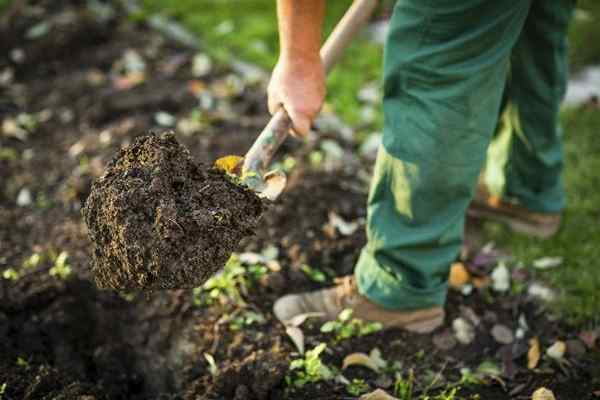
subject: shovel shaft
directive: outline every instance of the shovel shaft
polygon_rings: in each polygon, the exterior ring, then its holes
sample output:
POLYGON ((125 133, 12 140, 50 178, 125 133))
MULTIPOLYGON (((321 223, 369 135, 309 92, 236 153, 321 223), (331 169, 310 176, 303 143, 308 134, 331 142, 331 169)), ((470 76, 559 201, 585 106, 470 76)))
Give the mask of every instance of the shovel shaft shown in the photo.
MULTIPOLYGON (((328 38, 321 49, 320 54, 327 74, 338 60, 354 36, 364 25, 369 19, 379 0, 355 0, 328 38)), ((242 169, 243 173, 253 172, 257 173, 267 168, 274 154, 286 138, 293 124, 285 109, 281 107, 272 117, 270 121, 257 138, 244 158, 244 163, 242 169)))

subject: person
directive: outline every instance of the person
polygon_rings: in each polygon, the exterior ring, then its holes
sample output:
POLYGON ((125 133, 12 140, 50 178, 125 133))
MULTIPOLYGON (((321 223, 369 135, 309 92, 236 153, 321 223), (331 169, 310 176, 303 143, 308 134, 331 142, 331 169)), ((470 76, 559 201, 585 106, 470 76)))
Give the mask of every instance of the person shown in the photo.
MULTIPOLYGON (((510 105, 514 133, 506 167, 506 190, 501 200, 479 195, 472 205, 470 212, 507 223, 513 229, 540 237, 549 237, 558 230, 565 205, 565 195, 561 174, 563 167, 559 105, 565 93, 567 74, 567 31, 575 0, 399 0, 393 10, 384 51, 383 82, 383 137, 375 165, 367 206, 367 242, 357 262, 353 276, 342 278, 335 287, 312 292, 286 295, 275 302, 274 313, 284 323, 300 313, 320 312, 325 319, 334 319, 342 309, 351 308, 355 317, 383 324, 384 328, 401 328, 415 332, 431 332, 443 323, 449 266, 456 258, 462 245, 466 212, 473 199, 481 169, 504 102, 510 105)), ((319 50, 326 0, 278 0, 278 18, 281 49, 268 89, 269 110, 273 112, 282 105, 291 116, 295 136, 306 135, 325 98, 325 76, 319 50)))

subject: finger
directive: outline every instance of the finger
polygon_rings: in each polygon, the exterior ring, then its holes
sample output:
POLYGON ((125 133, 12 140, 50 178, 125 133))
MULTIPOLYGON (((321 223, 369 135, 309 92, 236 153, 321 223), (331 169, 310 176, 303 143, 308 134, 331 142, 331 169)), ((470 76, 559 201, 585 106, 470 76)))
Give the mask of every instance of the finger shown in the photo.
POLYGON ((282 103, 278 96, 269 94, 268 97, 268 109, 270 114, 273 115, 282 105, 282 103))
POLYGON ((310 130, 311 120, 304 114, 300 113, 293 109, 287 111, 289 116, 292 121, 292 134, 297 137, 304 137, 308 134, 310 130))

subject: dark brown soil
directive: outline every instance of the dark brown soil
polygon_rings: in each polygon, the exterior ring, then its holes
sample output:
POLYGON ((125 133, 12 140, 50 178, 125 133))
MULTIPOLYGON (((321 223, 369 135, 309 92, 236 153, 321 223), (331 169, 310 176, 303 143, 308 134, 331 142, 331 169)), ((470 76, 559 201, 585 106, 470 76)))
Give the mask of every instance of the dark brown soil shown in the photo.
POLYGON ((179 144, 173 133, 165 133, 159 136, 151 135, 137 138, 133 144, 121 150, 116 158, 109 163, 106 172, 93 184, 83 212, 93 244, 92 272, 99 287, 121 290, 142 289, 146 290, 188 288, 200 286, 212 275, 224 266, 242 238, 253 233, 262 210, 262 202, 253 192, 232 182, 222 173, 214 169, 206 170, 194 163, 188 150, 179 144))
MULTIPOLYGON (((320 132, 318 140, 302 144, 289 140, 280 153, 292 155, 297 162, 284 193, 261 218, 261 229, 240 241, 238 251, 259 253, 269 245, 277 249, 280 268, 271 269, 242 292, 243 302, 219 301, 200 306, 192 289, 124 293, 98 289, 93 282, 93 247, 80 211, 93 185, 119 150, 135 142, 141 133, 162 129, 155 124, 155 112, 166 111, 180 121, 199 109, 199 99, 188 89, 199 80, 190 73, 191 61, 196 51, 167 40, 141 23, 132 23, 114 1, 93 2, 112 5, 117 12, 109 19, 96 19, 82 0, 32 0, 0 30, 0 230, 0 387, 6 384, 2 400, 41 399, 113 400, 180 399, 241 399, 256 400, 353 399, 339 381, 316 382, 292 391, 285 383, 290 361, 300 356, 271 311, 274 300, 285 294, 331 285, 333 277, 349 274, 366 240, 363 228, 347 236, 325 228, 333 211, 348 221, 364 220, 367 183, 357 177, 367 176, 372 163, 356 160, 328 170, 311 164, 309 156, 325 138, 337 141, 348 157, 355 148, 335 131, 320 132), (134 50, 146 61, 146 81, 124 90, 113 85, 113 68, 127 50, 134 50), (4 124, 22 113, 47 116, 20 138, 6 132, 4 124), (264 316, 264 321, 233 330, 228 320, 249 310, 264 316), (71 274, 62 278, 50 273, 60 252, 67 253, 71 274), (24 35, 33 26, 48 19, 54 22, 46 36, 28 40, 24 35), (303 263, 326 272, 327 282, 313 282, 302 270, 303 263), (19 272, 18 280, 1 277, 9 268, 19 272), (205 354, 213 356, 217 371, 214 377, 205 354), (25 188, 30 192, 31 202, 17 200, 25 188), (34 267, 26 266, 32 255, 42 257, 34 267), (26 59, 14 58, 15 49, 21 49, 26 59), (12 71, 13 79, 6 83, 6 70, 12 71), (85 18, 58 17, 85 14, 85 18)), ((377 347, 387 361, 401 363, 404 376, 412 369, 416 377, 415 398, 423 392, 427 375, 440 374, 439 384, 429 391, 433 399, 446 383, 459 381, 462 367, 474 370, 484 361, 491 361, 502 369, 501 379, 478 385, 461 385, 460 396, 477 393, 484 400, 528 399, 540 385, 552 389, 559 400, 596 400, 594 392, 600 390, 600 353, 597 348, 566 355, 562 364, 543 357, 537 369, 528 370, 526 356, 528 340, 537 335, 544 351, 556 340, 576 341, 579 332, 596 326, 574 327, 550 317, 551 313, 522 294, 498 294, 489 290, 476 290, 468 297, 453 291, 448 299, 446 324, 432 335, 417 335, 399 331, 382 332, 338 342, 319 331, 320 325, 309 320, 302 326, 307 350, 324 341, 328 344, 322 361, 339 369, 344 357, 352 352, 368 352, 377 347), (466 314, 480 318, 473 343, 443 350, 435 346, 433 336, 452 329, 452 320, 466 314), (521 314, 528 320, 529 332, 511 345, 498 344, 489 333, 496 322, 514 329, 521 314)), ((203 128, 191 134, 176 130, 176 137, 200 163, 211 165, 218 156, 244 153, 268 120, 264 88, 249 84, 229 96, 218 92, 233 72, 228 66, 216 64, 208 76, 199 79, 214 101, 201 109, 203 128)), ((377 374, 365 368, 352 367, 342 372, 347 379, 362 378, 371 388, 382 387, 391 393, 394 373, 377 374)), ((164 226, 177 236, 178 226, 164 226)), ((176 220, 191 230, 191 221, 176 220)))

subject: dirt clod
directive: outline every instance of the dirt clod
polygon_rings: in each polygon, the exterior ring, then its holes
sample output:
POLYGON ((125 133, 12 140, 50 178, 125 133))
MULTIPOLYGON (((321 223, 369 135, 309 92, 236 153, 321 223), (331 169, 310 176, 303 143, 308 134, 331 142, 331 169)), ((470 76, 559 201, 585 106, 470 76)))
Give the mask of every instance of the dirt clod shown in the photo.
POLYGON ((138 289, 167 289, 197 287, 224 265, 242 238, 252 234, 262 211, 262 202, 254 193, 233 183, 220 171, 213 169, 206 170, 192 160, 189 151, 179 144, 171 132, 159 136, 151 135, 137 138, 132 145, 124 149, 110 162, 105 173, 94 183, 83 212, 94 247, 92 270, 98 287, 123 290, 138 289))

